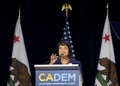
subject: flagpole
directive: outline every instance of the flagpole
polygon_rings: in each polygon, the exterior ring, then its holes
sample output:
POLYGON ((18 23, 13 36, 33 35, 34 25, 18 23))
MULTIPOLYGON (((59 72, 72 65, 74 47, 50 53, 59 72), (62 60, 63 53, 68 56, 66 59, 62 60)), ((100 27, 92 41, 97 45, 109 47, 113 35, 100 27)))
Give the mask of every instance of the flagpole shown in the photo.
POLYGON ((69 43, 70 45, 72 56, 72 57, 76 57, 75 56, 74 52, 75 53, 74 51, 72 42, 70 32, 68 18, 68 10, 72 10, 72 8, 70 4, 64 3, 66 4, 63 4, 61 11, 65 11, 66 13, 65 25, 63 29, 63 38, 62 36, 61 41, 65 41, 69 43))
POLYGON ((107 15, 109 11, 109 3, 107 3, 106 7, 107 11, 107 15))

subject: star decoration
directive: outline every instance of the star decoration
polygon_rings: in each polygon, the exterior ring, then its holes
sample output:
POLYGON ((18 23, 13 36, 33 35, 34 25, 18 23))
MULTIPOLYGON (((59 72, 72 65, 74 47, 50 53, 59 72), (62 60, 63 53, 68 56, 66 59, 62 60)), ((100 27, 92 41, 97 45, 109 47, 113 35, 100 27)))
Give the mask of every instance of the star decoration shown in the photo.
POLYGON ((62 36, 61 41, 65 41, 70 44, 70 47, 71 55, 74 59, 75 55, 75 52, 73 48, 72 39, 69 25, 68 19, 66 17, 66 22, 64 27, 63 30, 63 38, 62 36))
POLYGON ((105 42, 110 41, 109 37, 111 36, 106 34, 105 35, 103 38, 105 41, 105 42))
POLYGON ((16 36, 15 34, 14 39, 14 43, 19 42, 19 36, 16 36))

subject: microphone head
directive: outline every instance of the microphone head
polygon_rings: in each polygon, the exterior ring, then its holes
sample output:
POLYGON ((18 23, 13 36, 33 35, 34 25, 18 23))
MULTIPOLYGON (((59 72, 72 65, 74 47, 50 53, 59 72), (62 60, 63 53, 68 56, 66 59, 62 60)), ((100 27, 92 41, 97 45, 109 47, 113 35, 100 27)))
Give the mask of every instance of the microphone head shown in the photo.
POLYGON ((65 54, 63 53, 60 55, 63 56, 65 54))
POLYGON ((63 53, 59 56, 62 57, 66 54, 63 53))
POLYGON ((63 53, 60 55, 63 56, 65 54, 63 53))
POLYGON ((63 58, 64 54, 63 53, 59 55, 58 58, 59 59, 61 59, 62 56, 63 58))

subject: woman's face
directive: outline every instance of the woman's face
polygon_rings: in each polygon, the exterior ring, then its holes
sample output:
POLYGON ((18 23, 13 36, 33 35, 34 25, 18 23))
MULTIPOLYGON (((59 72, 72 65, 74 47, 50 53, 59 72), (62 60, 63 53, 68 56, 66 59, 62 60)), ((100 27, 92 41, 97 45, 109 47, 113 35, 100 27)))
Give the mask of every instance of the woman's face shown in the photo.
POLYGON ((60 45, 59 48, 58 52, 59 56, 63 57, 68 56, 69 56, 69 49, 67 45, 60 45))

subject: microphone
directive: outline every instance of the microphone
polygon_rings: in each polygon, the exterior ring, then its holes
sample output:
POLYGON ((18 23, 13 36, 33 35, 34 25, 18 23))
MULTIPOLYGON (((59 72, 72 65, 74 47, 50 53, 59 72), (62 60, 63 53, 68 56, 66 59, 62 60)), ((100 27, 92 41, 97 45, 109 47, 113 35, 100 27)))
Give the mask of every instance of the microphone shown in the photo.
POLYGON ((48 63, 52 60, 49 60, 43 63, 44 64, 50 64, 48 63))
MULTIPOLYGON (((62 59, 60 58, 62 57, 66 54, 63 53, 58 56, 57 57, 58 60, 62 59)), ((43 63, 46 64, 50 64, 48 63, 52 60, 51 59, 43 63)))
MULTIPOLYGON (((44 64, 49 64, 51 60, 50 58, 49 60, 43 63, 44 64)), ((58 58, 56 59, 61 59, 61 57, 59 56, 55 56, 58 58)))
POLYGON ((60 54, 58 57, 60 60, 62 56, 63 58, 64 54, 64 53, 60 54))
POLYGON ((64 56, 64 53, 62 53, 61 56, 64 56))

